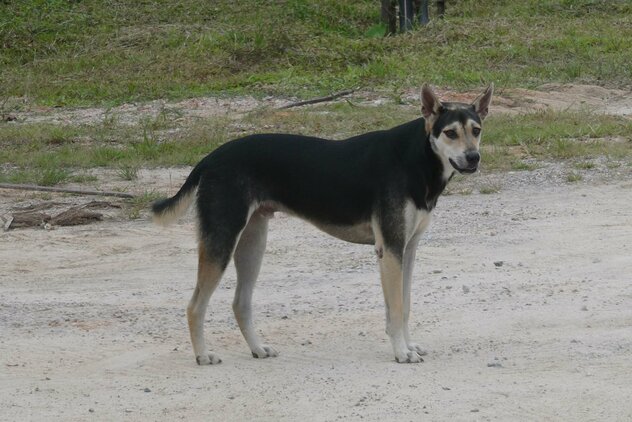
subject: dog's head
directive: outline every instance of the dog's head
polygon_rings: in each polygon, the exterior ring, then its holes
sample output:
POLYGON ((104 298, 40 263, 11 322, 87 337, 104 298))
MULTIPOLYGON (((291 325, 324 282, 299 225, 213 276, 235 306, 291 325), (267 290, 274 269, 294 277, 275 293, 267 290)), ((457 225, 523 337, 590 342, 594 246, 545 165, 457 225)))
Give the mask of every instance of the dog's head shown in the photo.
POLYGON ((447 173, 452 174, 455 169, 460 173, 473 173, 477 170, 480 159, 479 147, 482 129, 482 122, 487 115, 493 92, 493 84, 490 84, 486 91, 470 104, 451 102, 440 102, 430 87, 426 84, 422 89, 421 95, 422 103, 422 113, 425 120, 426 128, 433 150, 443 161, 447 173))

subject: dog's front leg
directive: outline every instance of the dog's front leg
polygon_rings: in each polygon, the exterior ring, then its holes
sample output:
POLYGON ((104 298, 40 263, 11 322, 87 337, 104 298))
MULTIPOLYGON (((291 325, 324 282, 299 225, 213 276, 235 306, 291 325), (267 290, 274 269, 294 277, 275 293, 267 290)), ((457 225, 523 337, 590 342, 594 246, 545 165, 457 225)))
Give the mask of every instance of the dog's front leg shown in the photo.
POLYGON ((404 251, 393 248, 378 246, 378 253, 380 268, 381 280, 386 306, 386 331, 391 341, 395 356, 396 361, 400 363, 415 363, 424 361, 416 350, 411 350, 407 343, 407 331, 405 317, 404 286, 404 278, 403 265, 404 251))
POLYGON ((404 336, 408 349, 415 351, 422 357, 428 353, 417 344, 411 341, 408 327, 410 311, 412 275, 414 266, 415 257, 419 239, 419 235, 415 235, 408 243, 405 248, 403 259, 403 286, 404 318, 404 336))

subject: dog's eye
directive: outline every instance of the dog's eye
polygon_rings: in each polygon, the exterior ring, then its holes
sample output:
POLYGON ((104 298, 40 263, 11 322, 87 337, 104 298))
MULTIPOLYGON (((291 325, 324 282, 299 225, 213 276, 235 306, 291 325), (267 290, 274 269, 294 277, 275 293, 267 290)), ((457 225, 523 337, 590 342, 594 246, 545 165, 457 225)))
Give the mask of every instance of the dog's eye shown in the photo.
POLYGON ((479 135, 481 131, 481 129, 477 127, 474 127, 472 130, 473 135, 475 136, 479 136, 479 135))
POLYGON ((457 138, 457 134, 455 130, 445 130, 444 133, 447 137, 451 139, 455 139, 457 138))

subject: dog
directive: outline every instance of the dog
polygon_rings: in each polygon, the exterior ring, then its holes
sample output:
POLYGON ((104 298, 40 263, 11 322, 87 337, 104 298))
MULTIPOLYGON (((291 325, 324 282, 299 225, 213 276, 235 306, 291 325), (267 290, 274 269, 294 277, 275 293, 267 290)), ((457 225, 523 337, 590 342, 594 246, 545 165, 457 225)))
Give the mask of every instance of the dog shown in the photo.
POLYGON ((174 197, 155 201, 151 207, 155 221, 160 224, 168 224, 184 213, 192 202, 196 201, 199 237, 197 284, 187 308, 188 323, 195 357, 199 365, 216 364, 222 362, 217 353, 209 352, 205 343, 203 323, 208 302, 230 261, 234 259, 237 277, 233 308, 240 329, 255 358, 275 357, 279 352, 262 342, 254 328, 251 301, 266 245, 268 221, 277 210, 305 219, 323 231, 345 241, 375 246, 386 308, 386 332, 391 342, 396 361, 400 363, 423 362, 424 350, 410 339, 408 328, 412 273, 419 238, 428 225, 439 196, 455 173, 469 174, 477 171, 481 157, 479 149, 483 121, 487 115, 493 92, 493 83, 471 104, 440 101, 427 83, 421 90, 422 117, 389 130, 375 131, 339 141, 289 134, 261 134, 243 137, 223 144, 199 162, 174 197))

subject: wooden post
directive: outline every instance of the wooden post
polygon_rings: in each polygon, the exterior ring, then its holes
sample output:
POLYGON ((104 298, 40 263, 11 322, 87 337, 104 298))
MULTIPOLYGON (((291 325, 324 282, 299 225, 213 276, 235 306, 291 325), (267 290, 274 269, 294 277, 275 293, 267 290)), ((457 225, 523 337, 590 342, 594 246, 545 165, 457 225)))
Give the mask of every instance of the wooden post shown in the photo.
POLYGON ((381 0, 381 18, 383 22, 387 25, 385 36, 392 35, 397 32, 396 13, 395 0, 381 0))
POLYGON ((437 7, 437 11, 438 17, 442 19, 444 18, 445 10, 445 0, 437 0, 436 3, 437 7))
POLYGON ((426 25, 430 22, 429 16, 429 12, 428 8, 429 4, 429 0, 423 0, 419 1, 419 0, 416 3, 418 8, 417 13, 419 17, 419 23, 422 25, 426 25))
POLYGON ((413 10, 412 9, 412 0, 399 0, 399 10, 400 32, 408 31, 412 29, 413 10))

